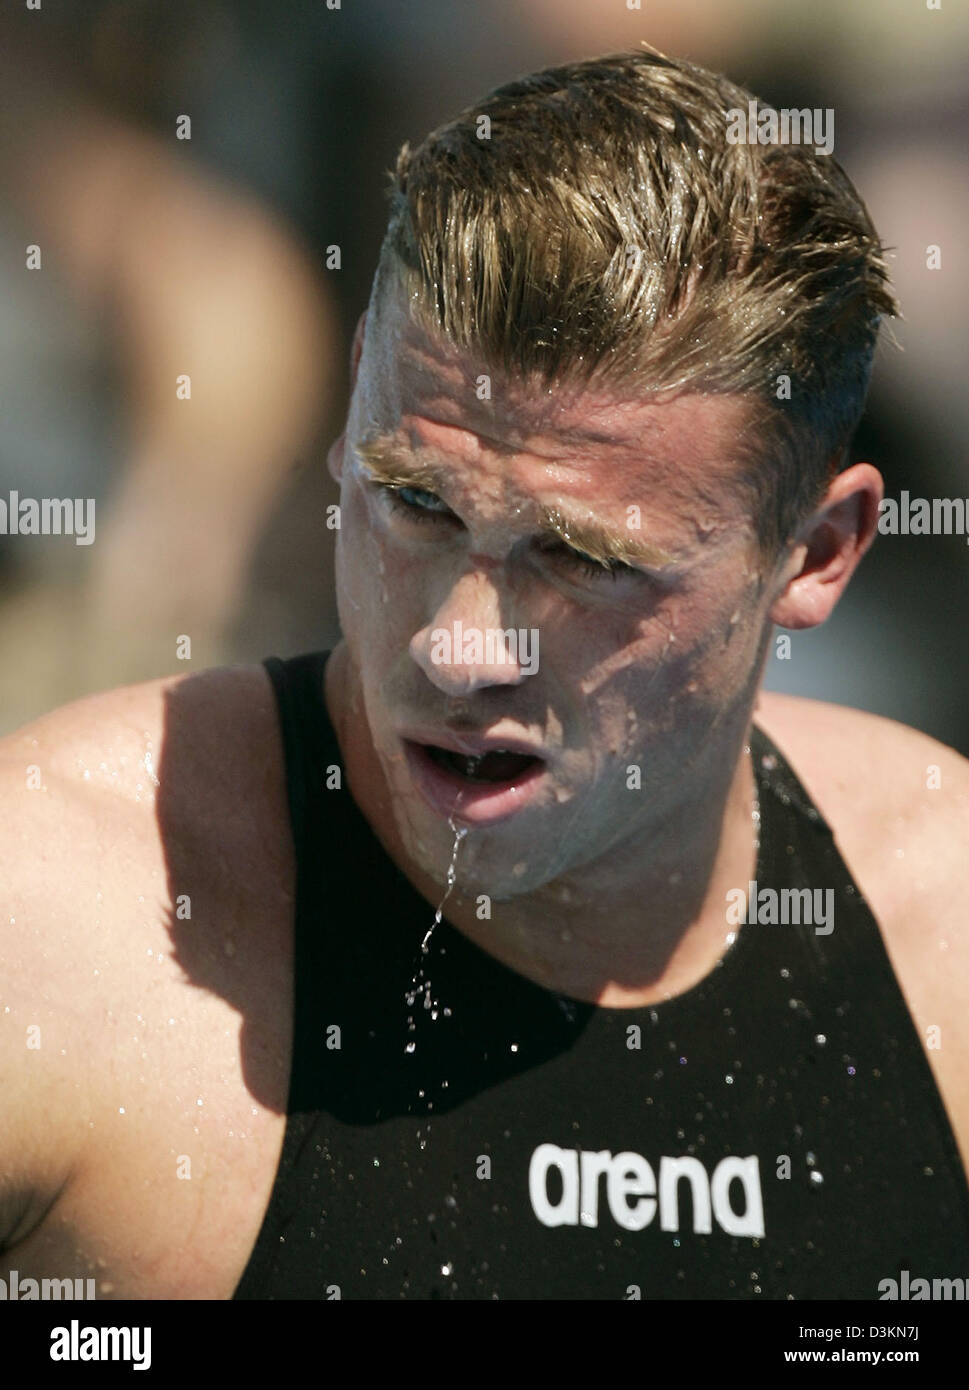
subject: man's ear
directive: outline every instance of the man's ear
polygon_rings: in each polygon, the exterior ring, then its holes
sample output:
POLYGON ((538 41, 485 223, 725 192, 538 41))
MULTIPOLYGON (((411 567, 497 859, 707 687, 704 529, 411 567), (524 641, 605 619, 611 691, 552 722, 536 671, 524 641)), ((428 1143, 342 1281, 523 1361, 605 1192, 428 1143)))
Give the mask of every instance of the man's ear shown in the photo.
MULTIPOLYGON (((350 388, 351 396, 355 388, 364 343, 367 314, 366 309, 358 320, 352 342, 350 357, 350 388)), ((335 482, 340 483, 342 474, 343 455, 346 435, 345 428, 331 446, 327 455, 328 470, 335 482)))
POLYGON ((884 491, 882 476, 869 463, 858 463, 837 476, 820 504, 795 535, 779 578, 779 592, 770 610, 770 618, 775 624, 791 629, 804 629, 819 625, 829 617, 876 534, 880 504, 884 491))

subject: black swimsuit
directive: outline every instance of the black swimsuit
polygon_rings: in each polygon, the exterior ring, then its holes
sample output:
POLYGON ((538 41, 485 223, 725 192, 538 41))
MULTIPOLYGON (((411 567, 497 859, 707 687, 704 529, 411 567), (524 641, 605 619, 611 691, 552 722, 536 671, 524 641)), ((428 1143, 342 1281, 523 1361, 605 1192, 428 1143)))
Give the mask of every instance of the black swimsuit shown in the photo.
POLYGON ((434 913, 382 848, 339 777, 340 753, 323 698, 324 652, 267 663, 279 703, 297 865, 294 1040, 287 1125, 276 1183, 236 1299, 877 1299, 887 1279, 969 1277, 969 1191, 947 1115, 875 922, 821 817, 778 750, 755 725, 750 736, 761 806, 757 921, 745 920, 722 960, 700 984, 666 1003, 621 1011, 573 1001, 537 986, 477 948, 444 919, 433 935, 425 965, 438 1015, 405 1002, 434 913), (801 925, 774 924, 767 896, 802 887, 833 907, 830 931, 800 894, 801 925))

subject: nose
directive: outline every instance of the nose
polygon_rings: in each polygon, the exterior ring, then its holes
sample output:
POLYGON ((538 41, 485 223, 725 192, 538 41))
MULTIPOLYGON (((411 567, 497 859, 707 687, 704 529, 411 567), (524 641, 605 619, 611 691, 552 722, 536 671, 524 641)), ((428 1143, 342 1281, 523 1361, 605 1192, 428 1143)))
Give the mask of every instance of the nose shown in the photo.
POLYGON ((413 636, 409 645, 410 654, 431 682, 448 697, 464 696, 488 686, 512 686, 520 684, 537 669, 537 630, 512 627, 501 623, 502 605, 499 590, 491 575, 499 566, 497 562, 480 556, 469 556, 472 568, 461 575, 428 624, 413 636))

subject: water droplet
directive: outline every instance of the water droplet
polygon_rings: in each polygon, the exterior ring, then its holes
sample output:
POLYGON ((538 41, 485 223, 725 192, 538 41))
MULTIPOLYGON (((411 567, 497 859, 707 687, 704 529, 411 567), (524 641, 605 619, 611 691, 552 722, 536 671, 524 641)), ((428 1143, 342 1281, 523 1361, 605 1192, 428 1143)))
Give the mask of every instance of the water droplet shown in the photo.
MULTIPOLYGON (((447 871, 445 892, 435 912, 434 920, 421 942, 420 953, 422 958, 427 956, 430 948, 430 941, 435 929, 442 920, 443 909, 456 881, 456 861, 460 844, 467 833, 467 827, 455 828, 452 815, 448 823, 455 836, 452 848, 451 859, 447 871)), ((439 1001, 433 998, 431 982, 425 977, 423 962, 413 976, 410 987, 404 997, 408 1008, 412 1009, 419 993, 423 994, 423 1008, 430 1013, 432 1020, 436 1021, 440 1007, 439 1001)), ((414 1031, 413 1016, 408 1016, 409 1031, 414 1031)), ((409 1043, 405 1050, 412 1053, 415 1049, 415 1043, 409 1043)), ((451 1015, 451 1008, 445 1007, 442 1012, 446 1018, 451 1015)))

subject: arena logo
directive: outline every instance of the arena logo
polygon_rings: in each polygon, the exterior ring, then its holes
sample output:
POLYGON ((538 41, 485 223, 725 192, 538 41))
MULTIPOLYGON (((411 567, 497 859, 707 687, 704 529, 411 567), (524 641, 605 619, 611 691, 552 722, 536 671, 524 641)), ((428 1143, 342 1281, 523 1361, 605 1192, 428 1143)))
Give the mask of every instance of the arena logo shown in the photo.
POLYGON ((95 499, 22 498, 18 491, 11 491, 6 501, 0 498, 0 533, 12 536, 41 535, 74 535, 76 545, 93 544, 95 537, 95 499))
POLYGON ((730 108, 726 113, 727 124, 726 139, 729 144, 798 144, 813 145, 816 155, 830 155, 833 149, 834 131, 834 112, 832 108, 783 108, 779 110, 768 107, 759 107, 756 99, 751 99, 745 112, 743 108, 730 108))
POLYGON ((600 1181, 605 1176, 606 1201, 614 1223, 627 1230, 640 1230, 650 1225, 659 1210, 659 1228, 666 1233, 680 1231, 680 1183, 689 1182, 693 1231, 698 1234, 710 1234, 713 1220, 729 1235, 762 1238, 765 1233, 758 1157, 723 1157, 709 1178, 703 1164, 693 1156, 660 1157, 658 1182, 651 1163, 636 1152, 584 1151, 564 1149, 546 1142, 534 1149, 529 1166, 529 1193, 533 1211, 545 1227, 566 1226, 598 1227, 600 1216, 600 1181), (740 1183, 744 1198, 744 1211, 736 1212, 729 1197, 732 1183, 740 1183), (554 1173, 562 1194, 557 1197, 549 1197, 549 1177, 554 1173))
POLYGON ((435 628, 431 634, 431 663, 437 665, 517 665, 525 675, 532 675, 537 672, 539 663, 539 629, 481 629, 474 627, 464 628, 461 620, 457 620, 452 628, 435 628))
POLYGON ((778 925, 802 924, 814 925, 816 935, 829 935, 833 930, 834 904, 834 889, 784 889, 758 888, 757 881, 749 881, 746 893, 740 888, 728 890, 726 894, 726 920, 729 925, 751 924, 778 925))
POLYGON ((898 500, 884 497, 879 504, 878 530, 881 534, 924 535, 958 534, 966 535, 969 544, 966 524, 969 513, 969 499, 955 498, 911 499, 908 491, 903 489, 898 500))

